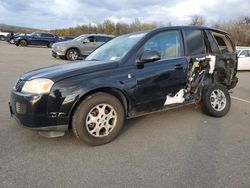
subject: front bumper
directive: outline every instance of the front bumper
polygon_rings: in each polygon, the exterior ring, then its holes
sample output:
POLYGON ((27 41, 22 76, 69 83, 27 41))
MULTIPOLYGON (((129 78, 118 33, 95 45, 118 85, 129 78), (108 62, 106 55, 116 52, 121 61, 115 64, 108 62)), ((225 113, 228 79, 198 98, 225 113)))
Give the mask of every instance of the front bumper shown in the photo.
POLYGON ((65 53, 64 52, 52 50, 52 56, 56 58, 57 57, 65 57, 65 53))
POLYGON ((46 95, 37 95, 25 94, 13 90, 11 93, 11 100, 9 103, 9 109, 12 117, 14 117, 20 125, 33 130, 44 131, 63 131, 63 132, 68 130, 68 124, 64 122, 62 125, 62 121, 56 116, 50 115, 47 112, 47 104, 48 96, 46 95))

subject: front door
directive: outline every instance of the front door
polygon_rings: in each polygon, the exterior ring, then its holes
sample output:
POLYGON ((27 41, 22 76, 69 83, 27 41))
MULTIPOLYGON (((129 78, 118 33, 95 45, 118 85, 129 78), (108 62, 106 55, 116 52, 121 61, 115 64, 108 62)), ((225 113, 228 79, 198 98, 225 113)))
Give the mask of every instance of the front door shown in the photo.
POLYGON ((172 31, 167 31, 156 34, 145 43, 140 51, 150 50, 157 51, 161 55, 161 59, 157 61, 150 63, 146 63, 143 68, 139 69, 138 67, 136 74, 137 83, 136 96, 136 106, 138 112, 147 112, 164 109, 167 97, 176 95, 179 91, 185 88, 187 84, 187 80, 188 64, 187 59, 184 57, 182 39, 180 32, 176 30, 172 31))
POLYGON ((88 55, 98 47, 98 43, 96 42, 96 38, 94 36, 90 36, 90 37, 85 38, 82 43, 81 46, 81 54, 84 55, 88 55))
POLYGON ((41 37, 41 33, 36 33, 31 37, 30 42, 30 44, 33 45, 39 45, 41 42, 42 38, 41 37))

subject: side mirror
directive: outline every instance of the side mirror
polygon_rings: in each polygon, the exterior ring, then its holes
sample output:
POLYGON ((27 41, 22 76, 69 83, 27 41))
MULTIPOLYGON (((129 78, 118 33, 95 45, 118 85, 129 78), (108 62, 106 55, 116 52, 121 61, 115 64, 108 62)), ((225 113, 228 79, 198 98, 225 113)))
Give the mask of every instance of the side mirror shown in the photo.
POLYGON ((240 55, 239 58, 243 58, 247 56, 244 55, 240 55))
POLYGON ((159 53, 155 51, 145 50, 147 51, 145 51, 140 55, 138 61, 137 59, 136 64, 139 68, 140 67, 142 66, 143 68, 143 64, 148 63, 150 63, 161 59, 161 57, 159 53))

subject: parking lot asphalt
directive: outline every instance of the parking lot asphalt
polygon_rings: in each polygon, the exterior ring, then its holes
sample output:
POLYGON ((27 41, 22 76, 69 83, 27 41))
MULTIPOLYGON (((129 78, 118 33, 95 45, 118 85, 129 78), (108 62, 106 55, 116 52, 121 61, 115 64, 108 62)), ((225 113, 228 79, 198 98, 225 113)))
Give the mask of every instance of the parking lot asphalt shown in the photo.
POLYGON ((35 132, 22 128, 11 118, 7 104, 9 100, 10 91, 20 74, 32 69, 69 62, 52 58, 50 49, 41 47, 17 47, 0 41, 0 187, 105 187, 187 187, 194 188, 198 187, 249 188, 250 184, 250 77, 250 71, 238 73, 239 83, 232 93, 232 104, 230 112, 224 118, 214 118, 203 114, 198 106, 193 105, 181 108, 127 120, 121 134, 112 142, 103 146, 93 147, 87 145, 76 139, 71 130, 63 137, 50 139, 42 137, 35 132))

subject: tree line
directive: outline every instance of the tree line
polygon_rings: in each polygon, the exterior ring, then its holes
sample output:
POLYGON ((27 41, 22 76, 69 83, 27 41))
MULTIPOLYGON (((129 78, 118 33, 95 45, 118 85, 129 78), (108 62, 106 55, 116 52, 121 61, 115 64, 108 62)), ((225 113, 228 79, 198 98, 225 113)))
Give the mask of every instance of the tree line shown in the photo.
POLYGON ((188 25, 209 25, 213 28, 214 28, 226 31, 227 32, 231 35, 235 42, 237 46, 250 46, 250 17, 246 16, 239 18, 238 19, 225 22, 215 22, 208 24, 207 23, 206 19, 203 16, 199 15, 194 15, 191 17, 190 24, 188 25))
POLYGON ((156 23, 144 23, 140 21, 138 20, 140 19, 136 19, 131 23, 123 23, 121 22, 115 23, 110 20, 107 20, 102 23, 98 24, 78 25, 77 26, 63 29, 56 29, 51 31, 60 36, 78 36, 82 34, 97 33, 102 33, 109 34, 117 36, 128 33, 140 31, 151 30, 158 27, 156 23))
MULTIPOLYGON (((164 26, 165 25, 160 25, 156 23, 146 23, 142 22, 138 19, 136 19, 131 23, 123 23, 121 22, 115 23, 110 20, 107 20, 102 23, 98 24, 78 25, 77 26, 63 29, 56 29, 50 31, 60 36, 78 36, 82 34, 96 33, 100 33, 111 34, 117 36, 128 33, 133 32, 148 30, 155 29, 155 28, 164 26)), ((218 22, 208 23, 204 17, 200 15, 194 15, 190 17, 190 21, 187 25, 207 25, 214 28, 226 31, 232 36, 235 41, 236 45, 250 46, 250 17, 245 16, 234 20, 222 22, 218 22)), ((171 26, 172 24, 170 21, 166 26, 171 26)))

